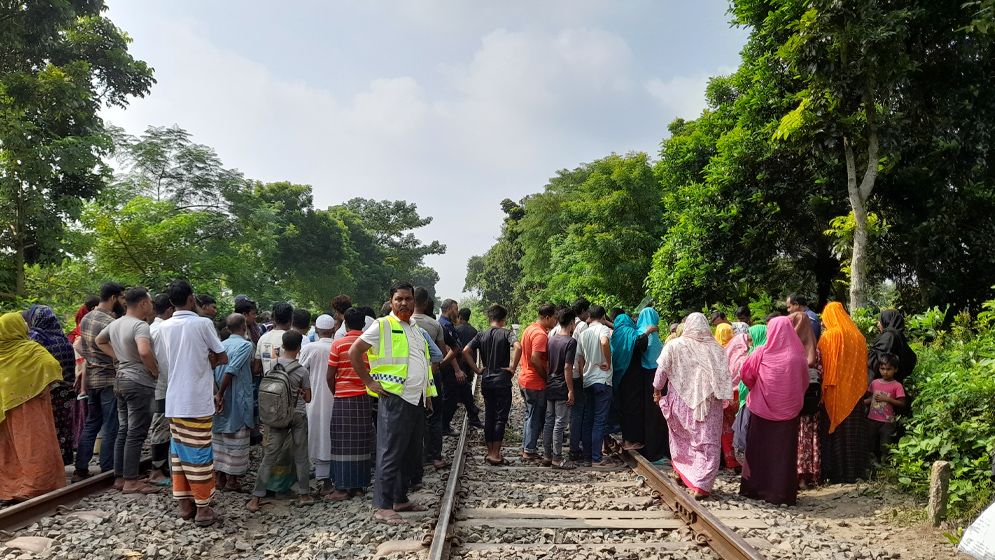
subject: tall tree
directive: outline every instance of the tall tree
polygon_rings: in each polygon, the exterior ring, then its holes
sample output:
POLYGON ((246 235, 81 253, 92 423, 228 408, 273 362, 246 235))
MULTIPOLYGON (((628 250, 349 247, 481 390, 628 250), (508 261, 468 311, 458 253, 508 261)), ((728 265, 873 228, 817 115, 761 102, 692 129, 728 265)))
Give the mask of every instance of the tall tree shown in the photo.
POLYGON ((128 97, 146 95, 153 82, 151 67, 128 54, 129 37, 101 14, 107 8, 100 0, 55 0, 43 2, 12 1, 0 5, 0 131, 0 246, 11 248, 0 253, 5 274, 0 280, 0 296, 25 296, 24 265, 57 260, 63 255, 62 243, 66 222, 79 218, 83 201, 99 193, 108 172, 101 159, 112 147, 98 113, 102 105, 126 106, 128 97))
MULTIPOLYGON (((865 305, 867 296, 868 202, 874 190, 883 157, 896 155, 903 92, 910 83, 909 77, 917 62, 911 57, 907 44, 909 37, 909 21, 923 16, 924 11, 914 2, 881 2, 874 0, 858 0, 844 3, 827 0, 815 0, 808 3, 811 7, 790 24, 794 30, 777 52, 800 78, 804 89, 799 92, 800 101, 797 107, 785 116, 775 137, 786 139, 803 126, 811 132, 801 142, 826 142, 843 153, 848 199, 854 219, 853 242, 850 258, 850 307, 855 309, 865 305)), ((738 13, 756 16, 755 9, 742 9, 738 13)), ((788 0, 792 8, 798 6, 799 2, 788 0)), ((756 29, 762 33, 764 28, 758 25, 756 29)))

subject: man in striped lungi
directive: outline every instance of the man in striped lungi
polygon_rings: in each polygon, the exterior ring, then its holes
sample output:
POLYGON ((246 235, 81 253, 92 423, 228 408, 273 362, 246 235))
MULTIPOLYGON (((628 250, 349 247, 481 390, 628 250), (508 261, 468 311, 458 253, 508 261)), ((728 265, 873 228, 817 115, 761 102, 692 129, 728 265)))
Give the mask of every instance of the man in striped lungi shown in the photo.
POLYGON ((174 498, 180 502, 180 518, 194 520, 198 526, 210 526, 217 519, 210 505, 215 489, 212 444, 212 422, 219 400, 215 394, 214 367, 228 362, 228 357, 210 319, 200 317, 195 313, 196 303, 190 283, 177 279, 166 290, 176 311, 169 320, 163 322, 160 333, 168 363, 170 379, 167 389, 165 414, 169 418, 171 435, 170 454, 174 498))

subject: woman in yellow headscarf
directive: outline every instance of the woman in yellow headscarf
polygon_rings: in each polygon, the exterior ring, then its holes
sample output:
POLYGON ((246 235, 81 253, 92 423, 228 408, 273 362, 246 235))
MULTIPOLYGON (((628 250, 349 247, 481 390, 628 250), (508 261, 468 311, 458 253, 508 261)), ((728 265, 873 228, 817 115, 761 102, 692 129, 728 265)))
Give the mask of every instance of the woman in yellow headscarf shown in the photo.
POLYGON ((867 342, 840 302, 830 302, 822 312, 823 330, 818 342, 823 368, 823 402, 829 418, 829 434, 822 459, 822 469, 824 476, 832 482, 854 482, 858 479, 866 478, 869 458, 867 440, 866 415, 861 401, 868 387, 867 370, 867 342))
POLYGON ((716 326, 714 337, 719 344, 724 348, 725 348, 735 335, 732 325, 728 323, 721 323, 716 326))
POLYGON ((53 416, 49 386, 63 380, 61 365, 43 346, 29 339, 27 324, 20 313, 8 313, 0 317, 0 474, 0 501, 23 501, 65 486, 66 479, 53 416))

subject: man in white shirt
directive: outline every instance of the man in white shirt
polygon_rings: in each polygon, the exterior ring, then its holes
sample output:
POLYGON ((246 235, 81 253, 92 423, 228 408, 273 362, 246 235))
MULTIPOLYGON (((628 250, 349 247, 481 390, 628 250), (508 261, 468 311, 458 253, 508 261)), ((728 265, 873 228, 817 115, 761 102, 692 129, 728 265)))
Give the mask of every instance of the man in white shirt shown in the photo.
POLYGON ((282 337, 285 331, 290 331, 294 310, 291 304, 284 302, 274 304, 272 312, 273 327, 261 336, 256 346, 255 361, 257 365, 255 369, 265 376, 276 362, 282 345, 282 337))
POLYGON ((167 292, 175 310, 172 317, 161 324, 159 337, 164 346, 170 379, 167 387, 165 416, 169 418, 172 441, 170 451, 172 474, 173 496, 179 501, 181 519, 193 519, 197 525, 203 527, 212 525, 217 519, 210 503, 215 490, 212 444, 212 426, 213 416, 218 406, 214 388, 214 367, 227 362, 227 355, 212 322, 195 314, 196 304, 192 288, 187 281, 179 280, 168 285, 167 292))
POLYGON ((396 332, 386 318, 377 321, 354 343, 349 352, 350 361, 356 373, 370 391, 380 396, 377 411, 377 436, 374 488, 375 519, 391 525, 402 525, 407 523, 397 512, 426 510, 425 506, 408 500, 408 490, 416 468, 421 466, 423 438, 425 430, 425 408, 431 404, 426 395, 435 392, 431 377, 427 348, 428 343, 412 316, 414 311, 414 287, 403 282, 391 286, 391 314, 400 326, 401 332, 396 332), (369 349, 379 346, 382 326, 392 335, 405 335, 409 349, 406 377, 400 390, 386 391, 379 381, 374 380, 363 357, 369 349))
POLYGON ((612 364, 610 343, 612 330, 606 325, 606 310, 600 306, 592 306, 590 310, 590 326, 581 336, 577 350, 579 367, 582 371, 582 377, 586 403, 582 423, 582 462, 586 467, 590 462, 593 466, 602 467, 616 466, 602 461, 602 447, 604 438, 607 434, 607 422, 612 400, 612 364))
POLYGON ((300 364, 307 368, 310 374, 312 396, 311 401, 307 403, 308 437, 309 456, 315 467, 315 477, 322 495, 331 494, 335 489, 330 478, 331 458, 331 441, 330 432, 332 409, 334 399, 326 380, 335 322, 334 318, 326 314, 316 317, 315 330, 318 337, 316 341, 302 347, 298 360, 300 364))

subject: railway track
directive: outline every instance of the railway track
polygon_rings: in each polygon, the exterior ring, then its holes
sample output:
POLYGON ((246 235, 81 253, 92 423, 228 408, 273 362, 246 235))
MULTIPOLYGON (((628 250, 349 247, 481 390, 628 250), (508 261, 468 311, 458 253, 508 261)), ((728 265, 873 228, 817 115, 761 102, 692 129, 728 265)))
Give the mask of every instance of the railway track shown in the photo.
MULTIPOLYGON (((583 468, 566 471, 533 465, 522 465, 515 458, 510 466, 493 467, 474 457, 470 446, 475 440, 464 417, 429 550, 428 560, 495 558, 583 558, 712 557, 727 560, 757 560, 765 557, 735 530, 766 529, 766 523, 726 513, 722 519, 706 509, 666 475, 638 453, 624 452, 626 466, 612 471, 583 468)), ((517 450, 507 449, 506 456, 517 457, 517 450)))
MULTIPOLYGON (((114 471, 107 471, 93 476, 83 481, 71 484, 59 489, 17 504, 0 509, 0 536, 12 535, 14 531, 25 528, 44 517, 51 516, 64 510, 91 495, 99 493, 112 487, 114 480, 114 471)), ((150 467, 151 459, 144 456, 139 467, 144 470, 150 467)))

